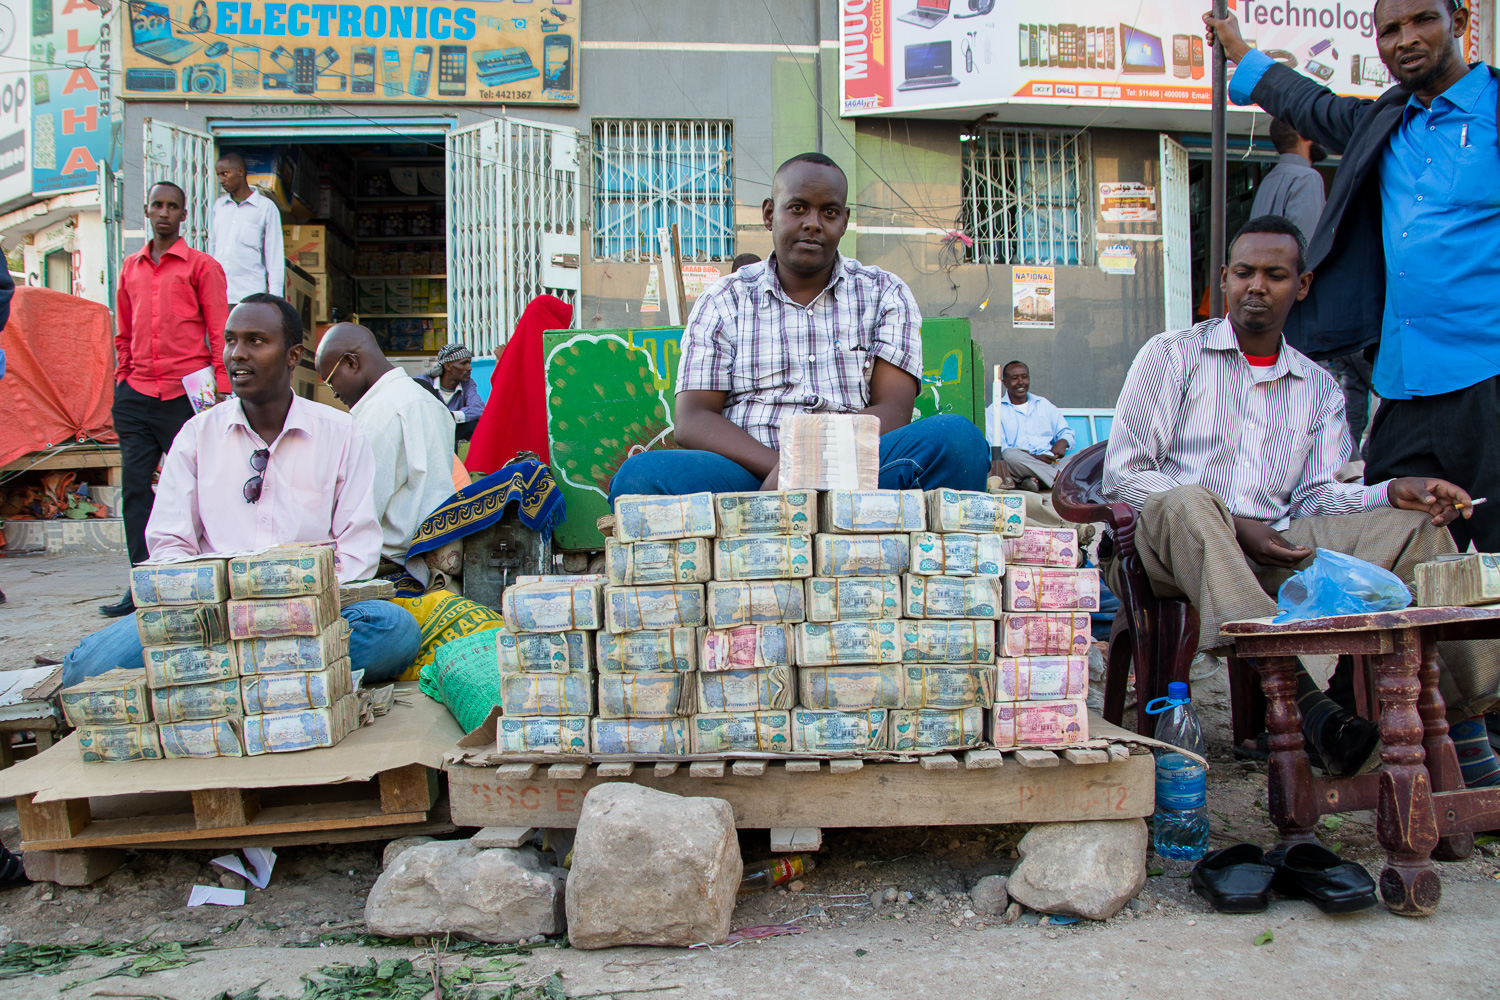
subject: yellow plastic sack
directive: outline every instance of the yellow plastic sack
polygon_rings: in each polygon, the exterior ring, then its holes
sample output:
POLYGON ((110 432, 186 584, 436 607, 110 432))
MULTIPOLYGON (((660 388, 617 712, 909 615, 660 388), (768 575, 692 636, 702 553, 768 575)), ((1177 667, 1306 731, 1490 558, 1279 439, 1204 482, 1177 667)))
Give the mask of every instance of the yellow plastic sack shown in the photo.
POLYGON ((484 606, 447 591, 437 591, 415 598, 393 598, 394 603, 406 609, 416 618, 421 629, 422 643, 417 657, 412 664, 399 678, 404 681, 419 680, 423 666, 433 663, 438 648, 447 642, 477 633, 503 628, 503 620, 498 613, 484 606))

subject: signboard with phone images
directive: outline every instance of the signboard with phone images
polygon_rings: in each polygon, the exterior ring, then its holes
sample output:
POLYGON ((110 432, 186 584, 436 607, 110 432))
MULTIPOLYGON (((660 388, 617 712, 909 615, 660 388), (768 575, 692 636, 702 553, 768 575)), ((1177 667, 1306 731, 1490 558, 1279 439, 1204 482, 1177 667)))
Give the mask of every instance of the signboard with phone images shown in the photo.
POLYGON ((574 105, 578 103, 578 44, 581 4, 572 0, 483 0, 451 5, 318 4, 181 0, 129 0, 122 49, 123 97, 139 99, 183 96, 194 99, 248 101, 492 103, 574 105))
MULTIPOLYGON (((1011 103, 1038 105, 1204 108, 1211 106, 1211 50, 1206 43, 1202 16, 1206 0, 1146 0, 1125 4, 1102 0, 841 0, 842 110, 845 116, 1011 103)), ((1393 82, 1377 52, 1372 4, 1349 0, 1228 0, 1246 41, 1273 59, 1345 95, 1375 99, 1393 82)))

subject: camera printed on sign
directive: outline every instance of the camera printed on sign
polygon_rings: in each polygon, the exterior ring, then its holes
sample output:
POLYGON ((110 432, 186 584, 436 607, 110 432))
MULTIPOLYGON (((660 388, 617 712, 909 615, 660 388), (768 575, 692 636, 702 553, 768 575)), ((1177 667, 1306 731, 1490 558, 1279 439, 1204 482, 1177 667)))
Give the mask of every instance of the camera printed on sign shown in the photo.
MULTIPOLYGON (((848 115, 887 109, 937 108, 1002 102, 1052 104, 1151 106, 1207 106, 1211 101, 1211 50, 1207 47, 1201 18, 1206 0, 1146 0, 1125 4, 1103 0, 1016 0, 996 6, 991 0, 901 0, 881 5, 869 0, 842 0, 843 110, 848 115)), ((1343 94, 1375 98, 1392 83, 1375 44, 1373 4, 1350 0, 1228 0, 1246 40, 1272 58, 1343 94)))
POLYGON ((124 93, 133 97, 169 94, 228 100, 362 100, 388 102, 577 104, 577 42, 581 5, 572 0, 481 0, 459 5, 404 6, 377 4, 320 5, 192 0, 190 7, 173 0, 129 0, 124 56, 124 93))

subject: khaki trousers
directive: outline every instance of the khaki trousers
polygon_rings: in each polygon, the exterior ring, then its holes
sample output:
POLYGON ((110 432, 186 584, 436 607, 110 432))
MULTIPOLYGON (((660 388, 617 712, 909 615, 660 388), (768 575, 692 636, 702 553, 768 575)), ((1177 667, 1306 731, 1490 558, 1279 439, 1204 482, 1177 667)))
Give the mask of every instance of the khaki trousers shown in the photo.
POLYGON ((1011 477, 1018 481, 1023 478, 1034 477, 1046 488, 1052 488, 1061 465, 1042 460, 1019 448, 1004 448, 1001 455, 1011 477))
MULTIPOLYGON (((1221 499, 1208 489, 1194 485, 1155 494, 1147 499, 1136 528, 1135 544, 1157 597, 1185 597, 1197 608, 1200 620, 1200 650, 1220 649, 1231 644, 1219 631, 1224 622, 1275 616, 1278 609, 1273 595, 1294 570, 1251 565, 1237 542, 1232 516, 1221 499)), ((1388 569, 1414 589, 1414 569, 1417 564, 1456 550, 1451 535, 1420 512, 1384 508, 1364 513, 1296 519, 1281 534, 1293 544, 1342 552, 1388 569)), ((1452 722, 1481 715, 1500 700, 1500 640, 1439 643, 1440 688, 1452 722)), ((1118 561, 1111 564, 1110 579, 1117 579, 1118 561)), ((1309 557, 1298 570, 1313 562, 1309 557)))

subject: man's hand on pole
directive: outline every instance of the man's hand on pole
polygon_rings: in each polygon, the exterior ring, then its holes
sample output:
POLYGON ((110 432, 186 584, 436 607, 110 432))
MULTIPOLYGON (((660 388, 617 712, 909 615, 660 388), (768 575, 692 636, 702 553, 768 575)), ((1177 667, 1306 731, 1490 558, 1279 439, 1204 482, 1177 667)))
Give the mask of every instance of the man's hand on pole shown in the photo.
POLYGON ((1223 44, 1226 58, 1235 62, 1241 61, 1248 52, 1250 48, 1241 35, 1236 15, 1229 13, 1224 19, 1216 19, 1210 10, 1202 15, 1206 28, 1205 37, 1210 48, 1215 44, 1216 39, 1223 44))

